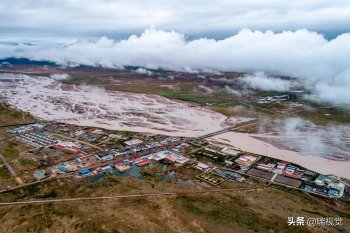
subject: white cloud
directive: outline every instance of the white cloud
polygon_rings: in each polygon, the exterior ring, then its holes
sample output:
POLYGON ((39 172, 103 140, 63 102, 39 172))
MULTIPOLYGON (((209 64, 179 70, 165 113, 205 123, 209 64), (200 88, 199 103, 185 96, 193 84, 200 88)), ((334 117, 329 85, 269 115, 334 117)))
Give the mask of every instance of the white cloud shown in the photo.
POLYGON ((135 72, 141 74, 145 74, 149 76, 150 76, 154 73, 153 72, 147 69, 141 68, 139 68, 135 70, 135 72))
POLYGON ((213 89, 212 89, 209 87, 203 85, 199 85, 198 88, 203 91, 208 93, 211 94, 213 93, 213 89))
POLYGON ((63 74, 56 73, 58 74, 52 74, 51 73, 50 78, 57 80, 65 80, 70 79, 70 76, 68 74, 62 73, 63 74))
POLYGON ((229 94, 240 96, 242 94, 237 90, 233 89, 229 86, 227 85, 224 87, 226 92, 229 94))
POLYGON ((256 73, 248 75, 246 75, 238 79, 247 87, 253 89, 267 91, 287 91, 291 89, 294 85, 295 84, 291 81, 267 76, 265 73, 261 72, 256 72, 256 73))
MULTIPOLYGON (((299 151, 306 154, 335 159, 349 160, 350 158, 349 154, 350 150, 349 141, 350 127, 345 125, 330 124, 322 126, 316 125, 313 122, 297 117, 275 120, 273 126, 267 126, 268 132, 275 132, 273 137, 271 134, 265 135, 261 135, 261 137, 278 146, 284 148, 299 151)), ((265 133, 264 124, 260 128, 260 133, 265 133)))
MULTIPOLYGON (((294 77, 312 91, 321 100, 350 105, 350 98, 345 98, 347 92, 350 88, 350 33, 345 33, 332 40, 327 40, 320 34, 308 30, 286 31, 280 33, 245 30, 222 40, 217 40, 204 38, 187 41, 185 35, 172 31, 167 31, 150 28, 139 36, 133 34, 128 39, 117 41, 104 37, 96 41, 83 40, 72 43, 62 43, 55 46, 51 43, 38 43, 34 45, 20 44, 16 45, 10 44, 0 44, 0 57, 24 57, 37 60, 49 60, 61 64, 106 65, 117 67, 128 65, 138 66, 148 68, 162 68, 194 71, 200 69, 226 71, 238 71, 251 72, 262 71, 268 74, 281 75, 294 77)), ((272 85, 275 85, 282 89, 287 88, 287 84, 282 81, 278 81, 272 85)), ((269 81, 260 78, 259 82, 263 81, 266 86, 269 81)))

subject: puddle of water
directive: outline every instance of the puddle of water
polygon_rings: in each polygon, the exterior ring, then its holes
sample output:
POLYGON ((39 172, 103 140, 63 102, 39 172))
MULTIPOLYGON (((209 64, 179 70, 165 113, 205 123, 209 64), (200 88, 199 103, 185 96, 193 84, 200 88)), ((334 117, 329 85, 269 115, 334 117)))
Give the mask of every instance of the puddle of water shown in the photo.
MULTIPOLYGON (((113 172, 107 173, 99 174, 91 178, 91 182, 93 183, 97 182, 104 177, 110 176, 129 177, 136 177, 142 179, 143 179, 143 177, 141 173, 141 168, 135 165, 132 165, 130 170, 126 172, 122 173, 117 171, 118 170, 113 170, 113 172)), ((164 172, 156 174, 164 181, 168 182, 172 180, 176 181, 177 182, 182 185, 186 186, 191 184, 191 180, 183 180, 179 178, 177 178, 174 171, 172 171, 167 174, 163 176, 164 172)), ((163 165, 162 167, 162 171, 166 171, 167 169, 167 165, 163 165)), ((160 166, 159 164, 150 164, 149 166, 151 167, 160 166)))

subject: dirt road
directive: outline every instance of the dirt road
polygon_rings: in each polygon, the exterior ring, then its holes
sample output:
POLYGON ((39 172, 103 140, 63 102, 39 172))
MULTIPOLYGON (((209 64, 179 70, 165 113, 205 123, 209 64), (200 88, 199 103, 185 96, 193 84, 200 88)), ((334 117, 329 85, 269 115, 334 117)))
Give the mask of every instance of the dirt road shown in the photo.
POLYGON ((72 198, 53 199, 45 200, 46 199, 38 200, 19 201, 13 202, 4 202, 0 203, 0 206, 18 205, 35 204, 50 203, 65 202, 88 201, 96 200, 115 199, 131 198, 144 197, 144 198, 151 197, 174 196, 189 194, 195 194, 218 193, 231 193, 250 192, 261 191, 267 187, 256 187, 254 188, 242 188, 222 189, 218 189, 198 191, 171 192, 153 193, 130 194, 126 195, 103 196, 99 197, 94 197, 72 198))

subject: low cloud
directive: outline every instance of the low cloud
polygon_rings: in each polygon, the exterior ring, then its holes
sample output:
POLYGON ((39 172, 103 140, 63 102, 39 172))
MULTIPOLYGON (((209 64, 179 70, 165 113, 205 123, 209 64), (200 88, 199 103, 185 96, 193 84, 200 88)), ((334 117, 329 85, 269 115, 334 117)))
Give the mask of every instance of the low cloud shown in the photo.
POLYGON ((262 125, 259 130, 261 134, 271 132, 275 132, 273 136, 269 134, 261 136, 262 138, 277 146, 288 149, 300 152, 305 154, 341 160, 350 160, 350 127, 348 126, 333 124, 329 124, 324 126, 316 125, 312 122, 298 117, 293 117, 291 118, 275 120, 273 126, 266 126, 262 125))
MULTIPOLYGON (((342 34, 332 40, 328 40, 322 35, 308 30, 286 31, 275 33, 271 31, 253 31, 245 29, 234 35, 221 40, 202 38, 188 41, 185 35, 172 31, 167 31, 151 28, 146 30, 140 35, 132 35, 124 40, 117 41, 104 37, 96 41, 81 40, 71 43, 55 44, 44 42, 35 44, 15 43, 6 43, 0 44, 0 58, 11 57, 23 57, 35 60, 49 60, 61 65, 80 65, 101 66, 114 68, 130 65, 143 67, 147 69, 154 69, 161 68, 194 72, 198 70, 212 70, 248 72, 252 73, 260 71, 273 75, 293 77, 303 84, 311 93, 313 99, 350 106, 350 98, 346 98, 347 92, 350 88, 350 33, 342 34)), ((247 83, 258 88, 285 90, 289 88, 288 83, 280 80, 271 80, 260 77, 247 78, 247 83)))
POLYGON ((52 74, 51 73, 50 78, 57 80, 66 80, 70 79, 70 75, 64 73, 60 74, 59 73, 55 74, 52 74))
POLYGON ((295 85, 293 81, 281 79, 279 78, 267 76, 265 73, 261 72, 256 72, 256 73, 239 78, 239 81, 245 86, 251 89, 267 91, 288 91, 295 85))
POLYGON ((147 69, 141 68, 139 68, 135 70, 136 73, 141 74, 145 74, 149 76, 150 76, 154 73, 153 72, 147 69))
POLYGON ((234 89, 227 85, 224 87, 224 88, 227 93, 230 94, 240 96, 241 94, 239 91, 234 89))
POLYGON ((203 91, 209 94, 212 94, 214 90, 211 88, 203 85, 199 85, 198 88, 203 91))

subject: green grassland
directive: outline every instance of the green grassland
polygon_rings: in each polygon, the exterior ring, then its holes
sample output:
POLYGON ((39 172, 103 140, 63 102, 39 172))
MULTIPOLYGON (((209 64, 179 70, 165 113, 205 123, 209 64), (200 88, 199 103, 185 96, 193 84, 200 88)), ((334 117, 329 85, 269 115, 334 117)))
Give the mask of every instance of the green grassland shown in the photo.
POLYGON ((114 84, 111 79, 93 77, 73 76, 70 79, 62 81, 63 83, 81 85, 93 85, 102 87, 107 90, 128 92, 137 93, 155 94, 163 96, 170 99, 178 100, 201 105, 206 105, 210 108, 225 115, 230 116, 232 112, 233 103, 237 101, 235 97, 226 93, 220 89, 216 90, 210 94, 203 92, 198 89, 198 81, 161 80, 155 78, 147 78, 143 80, 130 78, 119 78, 118 81, 123 80, 122 84, 114 84))
POLYGON ((19 123, 28 122, 34 120, 34 118, 28 113, 23 112, 15 109, 11 107, 7 104, 0 102, 0 124, 2 125, 19 123))
POLYGON ((35 167, 37 166, 37 162, 31 159, 29 159, 23 158, 25 159, 20 159, 19 163, 21 163, 19 164, 25 167, 35 167))
POLYGON ((299 116, 307 120, 309 120, 315 123, 316 124, 322 125, 326 125, 330 123, 346 124, 350 124, 350 111, 345 109, 327 108, 322 107, 320 108, 314 109, 310 111, 307 111, 299 113, 299 116))
MULTIPOLYGON (((30 114, 17 110, 4 103, 0 103, 0 124, 3 125, 15 124, 20 123, 31 122, 35 119, 30 114)), ((10 163, 16 167, 20 152, 24 149, 13 141, 8 140, 0 142, 0 152, 10 163)), ((8 186, 15 186, 14 179, 1 161, 0 166, 0 189, 6 188, 8 186)), ((7 131, 8 128, 1 128, 0 133, 0 138, 9 136, 9 133, 7 131)), ((21 166, 30 167, 28 161, 24 160, 24 161, 20 160, 21 166)))
POLYGON ((13 142, 6 142, 1 146, 0 151, 1 153, 6 159, 11 160, 17 159, 19 155, 19 151, 16 147, 17 144, 13 142))
POLYGON ((84 76, 75 76, 65 80, 61 80, 62 83, 70 84, 83 85, 106 85, 110 83, 108 80, 94 77, 84 76))

